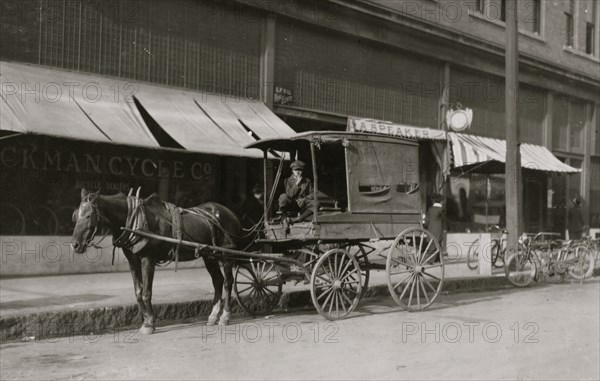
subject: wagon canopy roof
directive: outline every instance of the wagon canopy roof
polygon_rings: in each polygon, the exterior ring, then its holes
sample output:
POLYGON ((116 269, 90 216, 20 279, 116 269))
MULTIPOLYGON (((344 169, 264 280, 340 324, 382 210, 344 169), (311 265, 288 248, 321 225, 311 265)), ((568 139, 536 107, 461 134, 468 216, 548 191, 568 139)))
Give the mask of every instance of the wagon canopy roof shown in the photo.
POLYGON ((293 135, 288 138, 265 139, 254 142, 246 146, 247 149, 254 148, 265 150, 272 149, 278 151, 290 151, 296 149, 298 145, 304 142, 308 142, 317 141, 321 144, 332 144, 337 143, 342 144, 344 140, 366 140, 376 142, 381 142, 394 143, 404 145, 418 145, 417 142, 407 139, 367 133, 346 132, 334 131, 310 131, 293 135))

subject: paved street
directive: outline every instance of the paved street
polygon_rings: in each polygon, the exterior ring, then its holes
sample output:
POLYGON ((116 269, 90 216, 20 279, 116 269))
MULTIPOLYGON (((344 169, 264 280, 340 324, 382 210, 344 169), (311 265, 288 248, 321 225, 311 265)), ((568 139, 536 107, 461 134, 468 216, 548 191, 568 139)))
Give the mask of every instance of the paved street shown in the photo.
POLYGON ((583 283, 545 284, 534 288, 442 295, 433 309, 419 313, 407 313, 392 305, 391 297, 363 302, 353 318, 331 323, 310 310, 258 320, 244 320, 223 330, 194 323, 161 327, 153 336, 142 336, 131 330, 111 334, 67 337, 38 342, 8 343, 0 347, 1 379, 261 379, 570 379, 600 379, 600 281, 594 279, 583 283))

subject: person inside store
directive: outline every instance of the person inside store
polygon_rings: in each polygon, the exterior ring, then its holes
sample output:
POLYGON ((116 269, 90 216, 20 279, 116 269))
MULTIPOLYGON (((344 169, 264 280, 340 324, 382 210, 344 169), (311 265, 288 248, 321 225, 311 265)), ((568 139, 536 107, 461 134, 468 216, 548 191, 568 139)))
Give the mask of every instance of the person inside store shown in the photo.
POLYGON ((303 161, 297 160, 292 162, 290 166, 292 174, 283 181, 285 190, 279 197, 279 209, 284 216, 288 216, 292 215, 291 222, 298 222, 307 219, 313 212, 313 185, 310 178, 304 176, 304 172, 306 165, 303 161))
POLYGON ((260 221, 263 216, 264 212, 264 192, 260 184, 255 184, 251 191, 251 195, 248 195, 241 208, 241 218, 242 226, 248 229, 253 227, 257 225, 260 221))
POLYGON ((569 239, 581 239, 585 229, 583 215, 581 209, 581 200, 578 196, 573 199, 573 205, 569 212, 569 239))

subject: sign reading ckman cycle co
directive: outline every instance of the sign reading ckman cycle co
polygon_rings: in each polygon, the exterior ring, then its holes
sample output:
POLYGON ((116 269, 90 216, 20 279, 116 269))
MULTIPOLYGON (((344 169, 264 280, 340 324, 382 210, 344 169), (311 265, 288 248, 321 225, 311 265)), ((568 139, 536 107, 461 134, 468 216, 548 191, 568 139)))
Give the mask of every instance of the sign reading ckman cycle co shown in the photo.
POLYGON ((203 155, 197 155, 177 158, 169 157, 170 155, 132 149, 122 150, 118 153, 114 149, 110 151, 90 152, 82 148, 72 147, 59 149, 49 147, 48 145, 32 143, 9 145, 0 147, 0 167, 6 169, 69 172, 80 174, 86 173, 88 174, 156 178, 164 178, 202 180, 214 177, 214 160, 203 155))
POLYGON ((446 140, 446 133, 442 130, 415 127, 396 124, 390 122, 364 118, 360 118, 349 116, 347 124, 347 131, 352 132, 360 132, 380 134, 399 137, 428 140, 446 140))

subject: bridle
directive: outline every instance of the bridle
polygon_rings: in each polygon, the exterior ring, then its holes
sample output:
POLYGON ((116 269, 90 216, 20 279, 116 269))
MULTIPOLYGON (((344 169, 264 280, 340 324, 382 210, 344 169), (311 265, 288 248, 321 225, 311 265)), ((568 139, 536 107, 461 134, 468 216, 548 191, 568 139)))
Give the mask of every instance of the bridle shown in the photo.
MULTIPOLYGON (((104 240, 109 233, 109 229, 100 240, 96 242, 92 242, 96 236, 98 229, 101 216, 101 213, 96 203, 96 199, 97 197, 92 194, 87 196, 81 203, 78 209, 78 215, 83 207, 87 207, 91 209, 90 216, 90 222, 93 227, 91 234, 89 232, 83 244, 85 248, 89 247, 100 248, 99 244, 104 240)), ((80 216, 77 217, 80 218, 80 216)))

